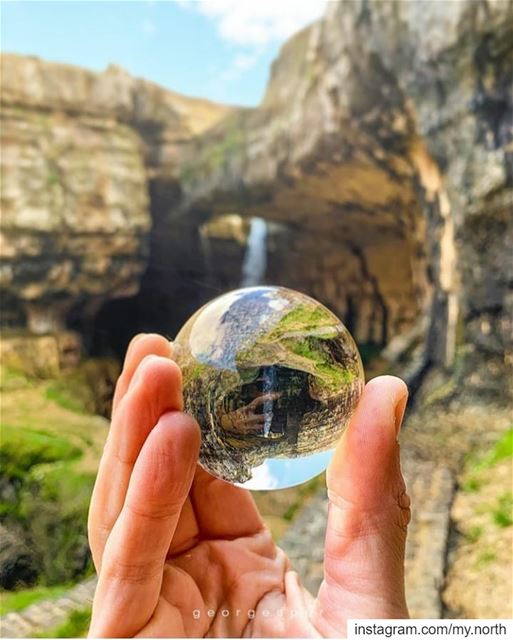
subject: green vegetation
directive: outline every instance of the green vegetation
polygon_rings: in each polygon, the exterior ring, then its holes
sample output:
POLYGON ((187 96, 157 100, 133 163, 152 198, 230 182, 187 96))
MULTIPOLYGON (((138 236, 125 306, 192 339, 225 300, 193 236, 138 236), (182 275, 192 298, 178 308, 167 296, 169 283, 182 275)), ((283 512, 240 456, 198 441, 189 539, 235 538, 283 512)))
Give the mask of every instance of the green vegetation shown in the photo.
POLYGON ((503 460, 513 457, 513 425, 495 445, 483 461, 480 466, 484 468, 489 468, 502 461, 503 460))
POLYGON ((323 339, 310 337, 303 340, 288 340, 287 344, 291 352, 308 360, 313 364, 315 373, 322 382, 323 387, 332 391, 339 389, 345 384, 351 383, 355 377, 354 373, 333 361, 322 345, 323 339))
POLYGON ((287 522, 291 522, 295 517, 307 499, 313 495, 321 486, 325 486, 325 475, 321 474, 307 482, 297 488, 294 498, 283 513, 283 517, 287 522))
POLYGON ((512 429, 507 429, 478 456, 474 454, 467 457, 461 483, 462 493, 459 497, 461 513, 459 525, 466 542, 465 561, 473 566, 474 571, 494 572, 504 560, 506 551, 511 546, 507 529, 513 526, 513 494, 507 485, 511 483, 512 429))
POLYGON ((72 585, 68 584, 62 584, 54 586, 37 586, 27 589, 15 591, 0 591, 0 615, 4 615, 9 612, 19 611, 39 601, 59 597, 72 585))
POLYGON ((209 367, 205 364, 197 361, 183 368, 184 380, 193 380, 201 377, 209 367))
POLYGON ((334 338, 337 333, 335 326, 336 320, 332 314, 326 309, 318 306, 310 306, 305 304, 299 305, 283 316, 276 327, 268 335, 267 340, 272 341, 281 339, 285 333, 296 332, 301 332, 314 333, 320 328, 329 327, 333 327, 333 331, 329 333, 324 333, 318 338, 330 339, 334 338))
POLYGON ((64 623, 53 629, 43 634, 39 634, 34 637, 40 638, 76 638, 86 636, 90 625, 91 617, 91 608, 88 607, 83 609, 72 612, 64 623))
POLYGON ((75 464, 83 454, 80 449, 59 436, 29 429, 19 430, 9 426, 3 426, 0 453, 2 468, 1 483, 11 488, 0 505, 1 520, 8 528, 23 532, 27 547, 31 553, 34 567, 43 585, 53 585, 68 581, 87 571, 89 562, 86 528, 87 510, 94 482, 94 473, 78 470, 75 464))
POLYGON ((3 595, 3 605, 18 609, 49 593, 46 589, 71 582, 90 572, 91 566, 86 527, 88 508, 99 457, 106 433, 106 422, 99 417, 81 413, 73 403, 59 402, 60 394, 67 398, 68 391, 63 381, 40 381, 7 372, 7 379, 17 381, 2 388, 2 419, 0 447, 0 486, 2 493, 0 504, 0 522, 19 542, 19 547, 9 545, 7 552, 12 554, 13 563, 23 553, 23 566, 31 567, 29 573, 17 570, 5 580, 19 589, 23 585, 31 587, 36 580, 37 586, 24 591, 19 590, 3 595))
POLYGON ((265 362, 272 362, 307 372, 316 377, 318 385, 328 391, 338 391, 343 385, 353 382, 356 373, 336 362, 330 350, 330 342, 337 337, 338 331, 335 318, 326 308, 305 304, 296 307, 282 317, 274 328, 267 334, 238 354, 237 361, 240 369, 249 368, 265 362))
POLYGON ((58 171, 54 168, 52 168, 49 172, 47 176, 47 182, 49 187, 51 187, 60 183, 60 177, 58 171))
POLYGON ((491 448, 485 455, 478 458, 474 455, 469 457, 466 464, 467 470, 461 482, 462 490, 470 493, 479 491, 487 482, 487 476, 486 471, 491 469, 505 460, 513 458, 513 427, 510 427, 502 436, 491 448))
POLYGON ((482 482, 474 476, 470 476, 470 477, 464 480, 461 485, 462 490, 469 493, 478 492, 482 486, 482 482))
POLYGON ((24 374, 11 368, 8 368, 0 364, 0 389, 2 392, 11 390, 27 388, 33 386, 34 382, 31 380, 24 374))
POLYGON ((236 154, 244 147, 245 139, 245 133, 240 123, 237 118, 231 125, 225 129, 226 133, 223 137, 217 140, 211 139, 208 145, 203 146, 198 153, 197 160, 184 165, 181 170, 180 179, 182 183, 191 183, 200 176, 204 175, 205 170, 213 172, 221 168, 236 154))
POLYGON ((35 465, 74 459, 81 455, 81 450, 62 437, 39 430, 21 430, 11 425, 5 424, 1 427, 0 463, 2 470, 2 476, 12 479, 16 478, 23 479, 28 471, 35 465))
POLYGON ((86 413, 85 403, 84 399, 79 397, 74 389, 67 385, 66 381, 61 380, 51 383, 46 390, 46 398, 55 402, 60 406, 65 409, 79 413, 86 413))
POLYGON ((470 543, 474 543, 478 541, 482 535, 484 531, 483 527, 479 525, 475 525, 467 532, 466 532, 465 536, 470 543))
POLYGON ((231 155, 235 154, 244 144, 244 135, 241 129, 234 129, 229 131, 223 139, 216 144, 209 146, 205 154, 205 160, 211 170, 217 170, 225 164, 231 155))
POLYGON ((511 492, 507 492, 498 497, 496 506, 492 509, 492 517, 494 522, 497 526, 505 528, 511 526, 513 523, 513 495, 511 492))
POLYGON ((101 415, 110 415, 111 405, 111 397, 113 392, 115 381, 119 373, 119 366, 116 362, 108 358, 99 358, 86 361, 75 370, 47 383, 46 398, 56 403, 65 410, 84 415, 97 413, 101 415))
POLYGON ((497 558, 495 551, 492 549, 486 549, 480 553, 477 558, 476 563, 476 568, 479 569, 495 561, 497 558))

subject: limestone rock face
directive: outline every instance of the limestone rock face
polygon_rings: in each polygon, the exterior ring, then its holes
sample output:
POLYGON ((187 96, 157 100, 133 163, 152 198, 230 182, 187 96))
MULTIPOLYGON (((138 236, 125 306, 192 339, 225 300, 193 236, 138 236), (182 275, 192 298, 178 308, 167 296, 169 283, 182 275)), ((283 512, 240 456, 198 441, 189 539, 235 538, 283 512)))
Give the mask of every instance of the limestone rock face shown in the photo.
POLYGON ((243 211, 282 223, 293 220, 303 248, 288 253, 291 274, 313 274, 321 300, 336 309, 342 317, 353 316, 359 340, 382 338, 386 341, 413 325, 414 316, 427 309, 430 319, 424 360, 452 367, 458 347, 465 344, 465 368, 471 372, 475 391, 504 389, 504 366, 511 367, 511 261, 506 254, 511 250, 513 186, 513 3, 493 1, 442 3, 423 1, 403 3, 361 1, 329 4, 325 17, 287 42, 274 66, 265 98, 259 109, 237 113, 189 144, 185 188, 187 212, 203 208, 243 211))
POLYGON ((3 83, 2 90, 2 288, 7 301, 5 323, 15 325, 26 322, 35 333, 60 330, 70 312, 78 307, 80 314, 92 315, 106 299, 136 294, 147 259, 150 224, 149 175, 158 158, 160 165, 172 170, 174 146, 206 124, 217 112, 205 102, 186 99, 134 78, 114 66, 101 74, 29 58, 7 55, 2 58, 3 83))

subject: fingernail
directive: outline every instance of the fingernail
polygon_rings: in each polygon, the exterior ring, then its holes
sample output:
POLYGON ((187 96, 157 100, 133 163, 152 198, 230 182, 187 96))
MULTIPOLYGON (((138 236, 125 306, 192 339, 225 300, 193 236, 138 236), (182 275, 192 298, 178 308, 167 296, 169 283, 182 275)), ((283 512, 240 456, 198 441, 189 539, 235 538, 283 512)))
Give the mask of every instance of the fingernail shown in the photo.
POLYGON ((396 403, 395 410, 395 426, 396 436, 398 436, 400 431, 407 403, 408 397, 407 393, 396 403))
POLYGON ((142 333, 138 333, 140 334, 137 334, 131 338, 127 348, 125 356, 125 361, 133 349, 135 345, 139 342, 141 338, 143 338, 146 334, 142 333))
POLYGON ((135 387, 137 383, 143 379, 145 374, 145 370, 149 363, 160 360, 160 357, 154 354, 150 354, 145 356, 137 368, 130 383, 129 388, 135 387))

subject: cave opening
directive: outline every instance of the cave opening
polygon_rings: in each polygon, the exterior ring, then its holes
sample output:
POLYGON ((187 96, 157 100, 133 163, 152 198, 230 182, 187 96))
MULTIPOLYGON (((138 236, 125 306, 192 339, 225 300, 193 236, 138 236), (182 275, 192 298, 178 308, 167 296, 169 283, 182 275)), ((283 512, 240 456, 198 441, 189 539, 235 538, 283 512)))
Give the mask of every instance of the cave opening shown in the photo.
MULTIPOLYGON (((340 317, 354 336, 366 364, 374 360, 394 337, 409 331, 415 324, 425 307, 427 295, 425 256, 418 244, 401 229, 374 228, 370 225, 336 231, 285 223, 264 212, 256 216, 246 216, 235 213, 210 214, 202 211, 195 217, 190 215, 187 221, 174 222, 164 239, 160 225, 157 238, 153 230, 149 263, 136 296, 106 301, 94 316, 88 329, 83 326, 78 329, 86 338, 88 352, 92 355, 111 355, 121 359, 131 337, 140 332, 158 332, 172 339, 187 318, 200 306, 216 296, 245 284, 273 284, 297 289, 319 300, 340 317)), ((83 321, 83 313, 75 316, 83 321)))

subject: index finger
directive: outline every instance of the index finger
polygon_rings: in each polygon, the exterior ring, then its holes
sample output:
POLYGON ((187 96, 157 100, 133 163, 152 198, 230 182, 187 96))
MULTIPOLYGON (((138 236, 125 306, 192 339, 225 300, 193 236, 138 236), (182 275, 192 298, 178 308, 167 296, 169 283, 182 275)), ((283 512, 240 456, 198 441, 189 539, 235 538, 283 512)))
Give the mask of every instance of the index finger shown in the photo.
POLYGON ((273 401, 281 396, 281 392, 272 392, 258 396, 251 401, 248 406, 250 408, 254 408, 268 401, 273 401))
POLYGON ((142 360, 148 355, 155 355, 170 358, 172 357, 172 344, 162 336, 158 334, 152 333, 147 334, 142 333, 135 336, 131 341, 127 349, 122 371, 118 379, 114 393, 112 414, 114 414, 119 404, 126 393, 129 387, 134 374, 142 360))

